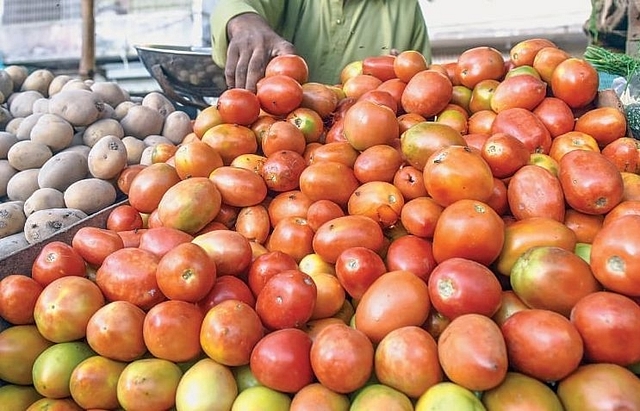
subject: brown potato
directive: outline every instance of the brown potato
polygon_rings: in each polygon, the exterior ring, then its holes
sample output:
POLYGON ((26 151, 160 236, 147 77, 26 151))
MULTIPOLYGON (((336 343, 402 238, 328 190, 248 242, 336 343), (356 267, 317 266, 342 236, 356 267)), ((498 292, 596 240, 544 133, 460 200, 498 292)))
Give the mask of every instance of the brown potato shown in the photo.
POLYGON ((117 192, 113 184, 105 180, 97 178, 87 178, 76 182, 69 186, 64 193, 64 200, 66 207, 73 209, 77 209, 82 211, 88 215, 103 209, 116 202, 117 192))
POLYGON ((41 167, 53 156, 53 152, 51 150, 46 144, 29 140, 22 140, 24 141, 19 141, 10 148, 7 157, 10 165, 14 168, 19 171, 30 169, 36 169, 41 167))
POLYGON ((120 121, 126 135, 130 135, 142 139, 149 135, 161 133, 164 121, 164 116, 157 110, 148 106, 138 105, 134 105, 129 108, 124 118, 120 121))
POLYGON ((6 190, 9 200, 16 201, 26 201, 39 187, 38 183, 39 169, 26 169, 28 170, 19 171, 12 176, 8 182, 6 190))
POLYGON ((88 156, 88 169, 92 176, 97 178, 106 180, 115 178, 127 166, 127 153, 125 145, 119 137, 112 135, 108 135, 101 138, 91 149, 88 156))
POLYGON ((122 126, 118 120, 111 118, 105 118, 97 121, 85 128, 82 137, 83 144, 92 148, 103 136, 112 135, 119 138, 123 138, 125 134, 122 126))
POLYGON ((49 107, 49 113, 58 115, 66 120, 74 127, 87 126, 98 120, 101 116, 104 109, 103 104, 98 95, 90 91, 81 89, 64 89, 50 98, 49 107))
POLYGON ((48 98, 48 92, 50 83, 52 82, 55 76, 51 70, 45 69, 36 69, 29 74, 24 80, 21 86, 21 91, 33 90, 38 92, 44 96, 48 98))
POLYGON ((31 141, 46 144, 54 153, 68 147, 71 143, 74 135, 74 128, 70 123, 58 115, 46 113, 40 116, 31 130, 30 135, 31 141))

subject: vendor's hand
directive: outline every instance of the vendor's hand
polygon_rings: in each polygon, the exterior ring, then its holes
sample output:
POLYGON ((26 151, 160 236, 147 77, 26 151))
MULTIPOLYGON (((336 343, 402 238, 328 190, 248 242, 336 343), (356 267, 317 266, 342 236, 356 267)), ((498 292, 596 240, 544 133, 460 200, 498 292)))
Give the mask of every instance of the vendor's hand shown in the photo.
POLYGON ((237 16, 230 20, 227 26, 227 32, 229 40, 225 70, 225 77, 228 87, 244 88, 256 92, 256 84, 264 75, 266 66, 270 59, 278 55, 296 53, 293 45, 278 35, 266 22, 260 15, 253 13, 246 13, 237 16))

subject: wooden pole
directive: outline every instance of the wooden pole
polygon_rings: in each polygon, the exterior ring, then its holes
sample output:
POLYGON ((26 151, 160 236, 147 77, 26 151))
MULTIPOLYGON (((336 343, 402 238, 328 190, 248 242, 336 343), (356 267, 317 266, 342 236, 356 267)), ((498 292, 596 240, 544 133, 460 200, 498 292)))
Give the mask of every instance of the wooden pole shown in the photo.
POLYGON ((93 78, 95 71, 95 29, 94 6, 94 0, 82 0, 81 3, 82 29, 82 46, 80 63, 79 68, 79 75, 84 80, 93 78))

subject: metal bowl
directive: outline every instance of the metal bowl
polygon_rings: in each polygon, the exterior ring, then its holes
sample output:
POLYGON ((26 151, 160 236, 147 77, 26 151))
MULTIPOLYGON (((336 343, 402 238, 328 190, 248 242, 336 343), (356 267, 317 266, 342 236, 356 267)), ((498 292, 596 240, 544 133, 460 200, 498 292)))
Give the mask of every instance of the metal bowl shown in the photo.
POLYGON ((182 104, 202 108, 209 106, 208 99, 216 99, 226 88, 224 71, 213 62, 211 55, 211 48, 207 47, 156 45, 134 45, 140 59, 149 73, 158 83, 165 94, 170 98, 182 104))

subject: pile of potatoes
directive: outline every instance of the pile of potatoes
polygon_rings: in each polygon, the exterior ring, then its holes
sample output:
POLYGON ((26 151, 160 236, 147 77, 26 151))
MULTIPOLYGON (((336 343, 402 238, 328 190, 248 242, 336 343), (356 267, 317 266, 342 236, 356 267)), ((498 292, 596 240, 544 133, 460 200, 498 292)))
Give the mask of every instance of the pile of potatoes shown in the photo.
POLYGON ((133 97, 116 82, 84 80, 63 74, 57 75, 47 69, 27 70, 24 66, 13 65, 0 70, 0 201, 0 257, 21 248, 48 238, 60 230, 121 200, 123 196, 117 189, 117 179, 124 168, 134 164, 150 164, 153 147, 159 143, 180 144, 186 135, 192 131, 191 118, 187 113, 176 109, 172 102, 159 92, 133 97))

